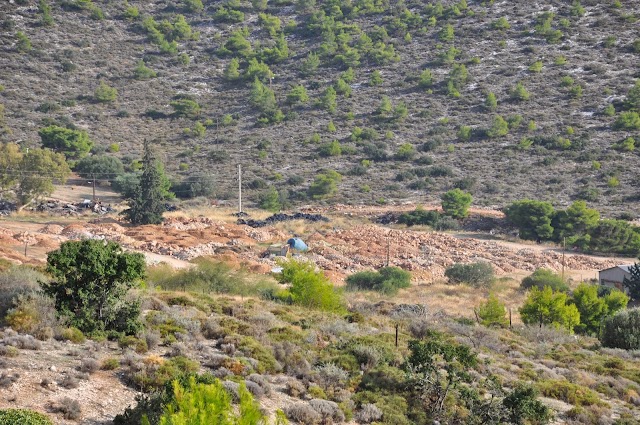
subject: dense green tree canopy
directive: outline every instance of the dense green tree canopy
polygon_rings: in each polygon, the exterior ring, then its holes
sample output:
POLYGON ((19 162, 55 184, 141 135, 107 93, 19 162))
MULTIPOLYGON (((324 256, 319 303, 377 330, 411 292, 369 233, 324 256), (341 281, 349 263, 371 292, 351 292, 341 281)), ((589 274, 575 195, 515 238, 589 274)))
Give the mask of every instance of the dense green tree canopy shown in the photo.
POLYGON ((101 331, 110 329, 134 334, 138 328, 139 303, 129 302, 125 298, 129 289, 135 285, 137 280, 144 276, 145 268, 145 260, 143 254, 125 252, 118 243, 99 240, 65 241, 58 249, 50 252, 47 257, 47 272, 54 278, 49 282, 42 283, 43 292, 55 299, 56 309, 60 316, 68 318, 73 325, 85 332, 101 331))
POLYGON ((124 167, 119 158, 108 155, 96 155, 83 158, 77 163, 74 169, 82 178, 94 178, 104 180, 113 180, 124 173, 124 167))
POLYGON ((57 152, 63 153, 67 158, 78 159, 88 154, 93 144, 86 131, 61 127, 54 125, 39 130, 38 134, 40 135, 43 147, 51 149, 57 152))
POLYGON ((470 194, 456 188, 447 192, 442 195, 442 207, 445 215, 448 215, 454 218, 461 219, 468 217, 468 210, 472 202, 472 198, 470 194))

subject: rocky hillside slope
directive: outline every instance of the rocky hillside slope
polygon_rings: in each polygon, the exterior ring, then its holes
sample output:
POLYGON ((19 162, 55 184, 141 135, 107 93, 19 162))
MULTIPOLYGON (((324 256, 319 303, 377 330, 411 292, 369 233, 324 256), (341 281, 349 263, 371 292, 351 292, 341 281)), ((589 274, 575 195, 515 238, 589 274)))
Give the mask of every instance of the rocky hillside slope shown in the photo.
POLYGON ((638 207, 634 171, 639 163, 633 142, 620 143, 640 131, 631 123, 624 127, 618 119, 625 109, 633 109, 625 100, 638 75, 638 2, 549 1, 545 2, 469 1, 433 3, 412 0, 346 1, 243 1, 193 0, 46 0, 13 0, 0 4, 0 103, 4 105, 2 141, 16 141, 28 147, 40 144, 38 129, 54 124, 84 129, 99 147, 110 147, 127 164, 139 157, 144 139, 155 140, 172 175, 200 180, 212 174, 217 182, 216 196, 223 199, 234 193, 236 163, 243 163, 248 195, 255 198, 271 184, 297 202, 304 202, 310 182, 324 168, 343 174, 335 201, 433 200, 453 186, 472 191, 476 204, 501 206, 511 200, 529 197, 565 204, 583 198, 612 216, 638 207), (118 90, 115 98, 95 92, 101 83, 118 90), (254 79, 262 79, 262 97, 257 96, 254 79), (337 92, 334 106, 331 89, 337 92))

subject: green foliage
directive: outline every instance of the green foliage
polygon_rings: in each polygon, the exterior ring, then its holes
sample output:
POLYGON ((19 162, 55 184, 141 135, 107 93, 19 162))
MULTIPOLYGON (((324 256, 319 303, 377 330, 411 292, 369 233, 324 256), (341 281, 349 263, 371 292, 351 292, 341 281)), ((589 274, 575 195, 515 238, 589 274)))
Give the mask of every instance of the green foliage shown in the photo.
POLYGON ((615 348, 619 348, 629 350, 636 350, 640 349, 640 308, 631 308, 633 309, 623 310, 605 320, 603 326, 600 336, 600 340, 603 346, 615 348))
POLYGON ((50 195, 54 190, 54 182, 64 183, 71 172, 62 154, 54 152, 48 149, 31 149, 26 153, 22 153, 17 145, 12 143, 0 144, 0 171, 4 171, 0 175, 0 190, 13 191, 20 205, 24 205, 41 196, 50 195))
POLYGON ((640 130, 640 116, 638 112, 632 111, 626 111, 621 113, 613 124, 613 130, 625 130, 627 131, 640 130))
POLYGON ((250 57, 253 53, 252 47, 250 42, 246 38, 248 35, 248 30, 245 28, 233 31, 224 46, 221 53, 234 53, 244 58, 250 57))
POLYGON ((518 82, 515 87, 511 90, 511 95, 512 99, 520 101, 525 101, 529 100, 530 96, 530 94, 529 93, 521 82, 518 82))
POLYGON ((47 272, 53 277, 52 281, 42 283, 43 292, 55 299, 56 309, 60 316, 68 318, 73 325, 85 332, 92 332, 100 330, 111 330, 133 334, 139 330, 138 317, 140 313, 139 301, 127 301, 125 297, 129 289, 135 285, 137 280, 143 277, 145 268, 145 260, 142 254, 124 252, 118 243, 96 240, 84 240, 63 242, 59 249, 49 252, 47 259, 47 272))
POLYGON ((346 278, 347 290, 370 290, 380 292, 386 295, 395 295, 399 289, 410 287, 410 281, 411 277, 410 273, 399 268, 395 267, 384 267, 376 271, 366 271, 354 273, 346 278))
POLYGON ((541 290, 546 286, 550 287, 555 291, 567 292, 569 288, 565 281, 559 275, 548 269, 541 268, 536 270, 530 275, 523 279, 520 286, 524 289, 537 288, 541 290))
POLYGON ((395 155, 395 158, 402 161, 407 161, 412 159, 416 154, 416 150, 414 146, 412 144, 408 143, 403 143, 403 144, 399 146, 398 150, 395 155))
POLYGON ((351 88, 347 82, 341 78, 339 78, 336 82, 334 88, 335 86, 336 93, 339 94, 344 95, 345 99, 351 96, 351 88))
POLYGON ((116 89, 107 85, 104 81, 100 81, 100 83, 96 89, 95 88, 94 97, 97 102, 103 103, 107 103, 114 102, 117 98, 118 93, 116 89))
POLYGON ((439 33, 438 38, 442 41, 448 42, 453 41, 454 37, 454 30, 452 25, 448 24, 446 24, 439 33))
POLYGON ((259 203, 260 208, 273 212, 277 212, 281 210, 282 206, 280 202, 280 195, 275 187, 271 186, 269 189, 260 196, 259 203))
POLYGON ((336 140, 332 140, 334 141, 321 145, 318 149, 318 154, 323 157, 327 157, 340 156, 342 153, 342 149, 340 143, 336 140))
POLYGON ((283 269, 280 275, 277 277, 280 283, 286 284, 290 284, 289 292, 293 303, 301 305, 306 307, 325 311, 340 312, 344 310, 344 303, 341 292, 336 288, 334 288, 332 284, 322 271, 317 271, 315 264, 302 260, 297 260, 292 258, 279 263, 283 269))
POLYGON ((292 87, 286 97, 287 103, 292 104, 301 103, 303 104, 309 102, 309 97, 307 91, 305 87, 301 85, 297 85, 292 87))
POLYGON ((250 101, 252 105, 258 109, 261 113, 259 118, 259 122, 265 124, 281 122, 284 118, 282 111, 278 108, 273 90, 266 86, 256 77, 253 84, 250 96, 250 101))
POLYGON ((232 58, 231 60, 225 69, 223 75, 224 79, 228 81, 237 81, 240 77, 239 67, 239 62, 237 58, 232 58))
POLYGON ((553 219, 551 223, 554 229, 553 239, 561 243, 565 237, 568 238, 568 242, 573 243, 579 237, 590 232, 592 230, 597 227, 600 220, 600 215, 597 210, 588 208, 585 201, 575 201, 570 207, 563 211, 557 211, 554 215, 553 219))
POLYGON ((433 75, 431 71, 432 70, 426 69, 421 72, 418 82, 419 87, 426 89, 428 89, 432 87, 434 82, 433 79, 433 75))
POLYGON ((495 95, 493 92, 489 92, 486 97, 485 102, 484 104, 486 109, 490 111, 495 111, 497 107, 497 100, 495 95))
POLYGON ((421 207, 417 207, 415 210, 407 213, 403 213, 398 219, 398 224, 406 224, 407 226, 420 225, 426 225, 438 230, 455 230, 459 227, 458 222, 448 217, 442 215, 437 211, 426 211, 421 207))
POLYGON ((249 60, 247 69, 244 75, 245 79, 252 80, 258 79, 262 82, 270 81, 274 76, 268 65, 254 58, 249 60))
POLYGON ((124 173, 124 167, 119 158, 108 155, 95 155, 86 157, 77 162, 74 170, 83 178, 94 178, 107 180, 111 180, 124 173))
POLYGON ((529 71, 536 73, 540 73, 543 67, 543 62, 541 61, 537 61, 530 65, 529 67, 529 71))
POLYGON ((458 219, 462 219, 468 217, 468 210, 472 201, 472 196, 468 193, 467 193, 457 188, 444 193, 441 198, 442 200, 442 208, 445 215, 458 219))
POLYGON ((536 385, 544 396, 554 398, 578 406, 585 406, 598 405, 603 406, 607 403, 601 402, 599 394, 586 387, 561 379, 563 380, 545 380, 541 381, 536 385))
POLYGON ((87 132, 83 130, 77 130, 51 125, 51 126, 43 128, 38 131, 43 147, 48 148, 54 151, 62 153, 68 158, 77 159, 81 158, 87 154, 93 146, 93 142, 89 138, 87 132))
POLYGON ((174 114, 178 117, 182 117, 192 119, 196 119, 200 115, 201 107, 195 100, 187 96, 179 95, 176 99, 170 102, 170 106, 174 109, 174 114))
POLYGON ((38 9, 42 15, 41 22, 43 26, 51 26, 55 23, 51 14, 51 7, 46 0, 38 0, 38 9))
POLYGON ((133 193, 128 194, 127 200, 129 208, 121 213, 132 223, 135 224, 159 224, 162 220, 162 215, 165 210, 165 201, 174 195, 168 191, 171 185, 170 181, 164 172, 164 166, 155 156, 149 143, 145 141, 144 146, 143 171, 138 185, 134 187, 133 193))
POLYGON ((491 138, 495 138, 502 137, 508 134, 509 130, 508 123, 501 115, 495 116, 492 124, 490 128, 486 132, 487 136, 491 138))
POLYGON ((631 152, 635 150, 635 143, 636 143, 635 139, 631 137, 627 137, 627 138, 616 143, 613 147, 617 150, 625 152, 631 152))
POLYGON ((566 293, 562 292, 554 292, 551 287, 547 286, 541 290, 536 287, 531 289, 523 305, 519 310, 523 323, 534 325, 543 324, 550 325, 554 327, 562 327, 572 331, 576 325, 580 324, 580 314, 576 306, 572 304, 568 304, 568 297, 566 293))
POLYGON ((165 412, 159 420, 159 425, 179 425, 183 424, 198 425, 206 425, 214 423, 221 425, 257 425, 264 424, 265 418, 258 404, 243 384, 239 387, 238 396, 239 400, 237 414, 231 403, 231 396, 220 382, 216 380, 211 383, 197 383, 194 377, 190 377, 186 386, 182 386, 178 381, 173 381, 173 399, 171 403, 165 406, 165 412))
POLYGON ((30 40, 27 35, 25 35, 22 31, 18 31, 16 34, 16 48, 18 51, 22 53, 26 53, 32 50, 32 45, 30 40))
POLYGON ((330 197, 336 194, 338 189, 337 184, 341 181, 342 177, 339 173, 333 170, 327 170, 317 175, 308 190, 308 194, 314 199, 318 200, 330 197))
POLYGON ((409 342, 410 354, 404 367, 409 371, 409 379, 410 383, 424 401, 423 406, 429 416, 434 420, 446 418, 445 405, 445 399, 456 393, 459 398, 464 387, 463 383, 470 381, 469 370, 477 365, 478 359, 468 346, 446 341, 442 335, 432 331, 426 341, 413 340, 409 342))
POLYGON ((268 32, 271 37, 275 37, 281 30, 281 20, 277 16, 269 15, 271 14, 259 13, 259 24, 268 32))
POLYGON ((123 14, 124 18, 130 21, 133 21, 139 18, 139 10, 136 6, 127 5, 123 14))
POLYGON ((583 250, 594 252, 611 253, 617 253, 626 255, 635 256, 640 252, 640 229, 623 220, 617 220, 605 219, 599 221, 598 225, 587 234, 577 239, 575 244, 583 250))
POLYGON ((458 263, 448 267, 445 271, 445 276, 450 284, 467 284, 476 287, 489 287, 493 283, 494 277, 493 267, 489 263, 483 262, 474 262, 476 263, 464 264, 458 263))
POLYGON ((184 8, 189 12, 196 13, 200 13, 204 10, 204 6, 202 2, 202 0, 182 0, 183 2, 184 8))
POLYGON ((310 52, 304 61, 302 61, 301 67, 301 71, 304 76, 310 76, 315 75, 320 64, 320 59, 318 55, 312 52, 310 52))
POLYGON ((505 327, 510 323, 506 315, 507 313, 506 308, 504 303, 500 302, 498 298, 493 294, 490 295, 486 302, 479 305, 477 313, 479 318, 484 326, 492 326, 505 327))
POLYGON ((510 24, 505 17, 500 17, 491 24, 491 26, 493 29, 502 31, 507 30, 511 28, 510 24))
POLYGON ((319 105, 330 113, 335 113, 337 108, 337 95, 336 90, 332 87, 328 87, 319 101, 319 105))
POLYGON ((627 96, 624 101, 624 108, 629 111, 633 111, 640 112, 640 80, 636 80, 636 82, 627 94, 627 96))
POLYGON ((146 66, 143 60, 140 60, 137 64, 136 68, 134 70, 134 77, 138 80, 146 80, 157 77, 157 73, 150 68, 146 66))
POLYGON ((505 209, 505 213, 507 220, 519 229, 519 237, 523 239, 536 240, 548 239, 552 237, 553 233, 553 229, 551 222, 555 212, 551 203, 531 200, 521 200, 513 203, 505 209))
POLYGON ((598 293, 598 286, 582 283, 572 292, 572 301, 576 306, 580 314, 580 319, 581 323, 576 327, 576 332, 585 333, 597 336, 605 319, 613 315, 626 307, 629 299, 623 292, 616 290, 611 291, 603 297, 600 297, 598 293))
POLYGON ((40 413, 28 410, 16 409, 0 409, 0 425, 53 425, 53 422, 46 416, 40 413))
POLYGON ((459 140, 464 141, 469 141, 471 137, 472 132, 472 128, 468 126, 461 126, 458 131, 457 135, 459 140))
POLYGON ((523 424, 528 423, 534 425, 543 425, 548 423, 553 417, 552 412, 546 405, 536 399, 538 394, 535 388, 523 385, 519 385, 509 394, 503 399, 502 403, 508 412, 505 419, 509 420, 512 424, 523 424))
POLYGON ((629 269, 630 277, 625 277, 623 280, 623 286, 628 292, 631 299, 636 300, 640 300, 640 263, 634 263, 629 269))
POLYGON ((375 70, 371 73, 369 81, 369 85, 373 87, 381 85, 383 81, 381 74, 378 70, 375 70))

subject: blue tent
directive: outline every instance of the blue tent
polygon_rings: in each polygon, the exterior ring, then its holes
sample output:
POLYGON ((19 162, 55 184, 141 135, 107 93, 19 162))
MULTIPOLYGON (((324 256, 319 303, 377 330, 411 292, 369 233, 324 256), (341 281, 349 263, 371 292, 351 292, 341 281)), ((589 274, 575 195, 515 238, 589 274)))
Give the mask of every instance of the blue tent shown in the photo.
POLYGON ((287 242, 288 245, 293 249, 303 252, 308 250, 308 246, 299 238, 290 238, 287 242))

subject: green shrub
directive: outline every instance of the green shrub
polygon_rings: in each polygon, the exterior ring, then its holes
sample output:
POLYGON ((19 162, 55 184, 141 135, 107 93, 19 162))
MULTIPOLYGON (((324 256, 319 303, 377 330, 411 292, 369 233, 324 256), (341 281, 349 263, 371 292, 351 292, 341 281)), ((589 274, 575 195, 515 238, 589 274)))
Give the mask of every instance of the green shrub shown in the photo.
POLYGON ((53 422, 46 416, 40 413, 28 410, 18 409, 0 409, 0 425, 53 425, 53 422))
POLYGON ((529 289, 536 286, 538 289, 542 289, 546 286, 550 287, 555 291, 560 291, 567 292, 569 288, 562 278, 562 277, 550 270, 546 269, 537 269, 530 275, 524 278, 521 283, 521 288, 525 289, 529 289))
POLYGON ((455 264, 447 268, 445 272, 445 276, 450 284, 468 284, 477 287, 487 287, 491 285, 494 279, 494 272, 491 264, 483 262, 475 262, 477 263, 463 264, 455 264))
POLYGON ((78 329, 74 327, 69 327, 71 328, 66 328, 62 330, 61 335, 62 340, 68 340, 74 343, 83 343, 86 339, 83 333, 78 329))
POLYGON ((494 294, 491 294, 486 302, 479 306, 477 314, 484 326, 495 326, 504 327, 508 325, 509 321, 506 316, 507 310, 506 312, 505 304, 500 302, 494 294))
POLYGON ((640 349, 640 308, 632 308, 632 309, 620 311, 613 316, 606 319, 603 325, 600 336, 600 340, 603 345, 607 347, 618 348, 630 350, 636 350, 640 349))
POLYGON ((493 138, 502 137, 508 134, 509 130, 508 123, 501 115, 495 116, 491 127, 487 131, 486 133, 489 138, 493 138))
POLYGON ((565 380, 544 380, 537 383, 537 387, 544 396, 557 399, 578 406, 591 406, 593 405, 606 406, 607 404, 601 401, 599 395, 595 392, 586 387, 575 384, 565 380))
POLYGON ((410 273, 397 267, 384 267, 375 272, 373 271, 367 271, 355 273, 346 278, 347 290, 371 290, 380 292, 387 295, 393 295, 397 293, 399 289, 409 287, 411 277, 410 273))
POLYGON ((96 89, 94 93, 94 97, 97 102, 106 103, 112 102, 116 100, 118 94, 117 89, 109 86, 102 80, 99 85, 96 89))
POLYGON ((613 130, 628 130, 626 131, 640 130, 640 116, 637 112, 631 111, 625 111, 620 114, 616 120, 613 125, 613 130))
POLYGON ((443 213, 444 215, 449 216, 455 219, 462 219, 468 217, 468 210, 472 201, 472 196, 468 193, 456 188, 445 193, 441 196, 443 213))
POLYGON ((287 260, 279 263, 283 269, 281 273, 277 277, 280 283, 290 284, 289 292, 293 303, 320 310, 341 312, 344 308, 344 303, 341 292, 334 287, 322 271, 318 271, 313 263, 292 259, 287 260))
POLYGON ((317 175, 308 190, 308 193, 312 198, 317 200, 327 198, 335 195, 338 189, 337 184, 342 180, 342 176, 337 172, 333 170, 327 170, 317 175))
POLYGON ((100 367, 103 370, 113 370, 117 369, 120 365, 120 363, 118 359, 114 357, 110 357, 103 360, 100 367))
POLYGON ((557 327, 562 327, 571 332, 575 326, 580 325, 580 314, 576 306, 572 304, 568 304, 568 296, 563 292, 554 292, 549 286, 545 286, 541 291, 536 286, 531 289, 528 296, 523 305, 519 310, 523 324, 540 325, 545 324, 557 327))

